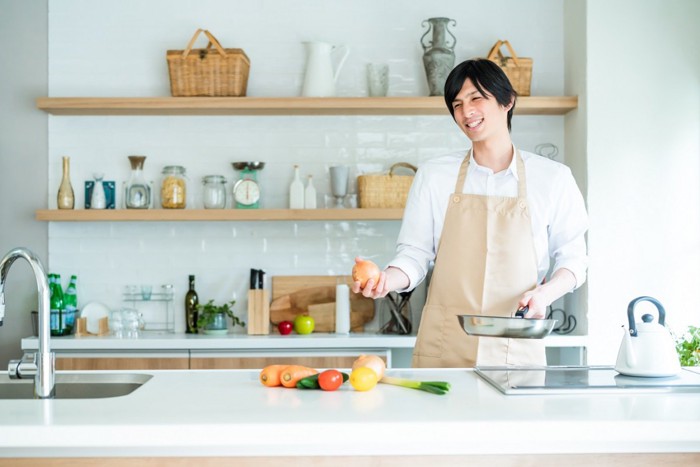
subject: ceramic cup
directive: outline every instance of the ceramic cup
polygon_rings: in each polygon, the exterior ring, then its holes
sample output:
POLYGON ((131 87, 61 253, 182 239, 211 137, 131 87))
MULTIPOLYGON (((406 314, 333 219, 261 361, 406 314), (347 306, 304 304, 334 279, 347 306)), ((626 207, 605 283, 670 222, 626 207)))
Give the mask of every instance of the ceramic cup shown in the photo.
POLYGON ((389 68, 387 64, 383 63, 369 63, 367 66, 367 71, 368 93, 370 97, 382 97, 387 95, 388 91, 388 78, 389 68))

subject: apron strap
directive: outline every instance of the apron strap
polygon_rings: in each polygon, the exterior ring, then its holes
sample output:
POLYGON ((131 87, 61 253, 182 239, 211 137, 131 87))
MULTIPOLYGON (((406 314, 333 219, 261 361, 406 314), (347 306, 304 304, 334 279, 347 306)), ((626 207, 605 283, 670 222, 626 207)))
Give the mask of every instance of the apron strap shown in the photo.
POLYGON ((470 149, 464 159, 460 166, 460 167, 454 193, 462 194, 464 191, 464 186, 467 172, 470 162, 472 151, 472 149, 470 149))
POLYGON ((525 179, 525 175, 524 162, 522 158, 519 150, 515 147, 516 166, 516 170, 518 177, 518 198, 527 200, 527 191, 525 179))
MULTIPOLYGON (((518 198, 523 199, 527 199, 527 192, 525 180, 525 173, 524 164, 519 150, 515 147, 516 167, 516 171, 518 178, 518 198)), ((455 193, 463 193, 465 181, 473 150, 470 149, 461 164, 455 188, 455 193)))

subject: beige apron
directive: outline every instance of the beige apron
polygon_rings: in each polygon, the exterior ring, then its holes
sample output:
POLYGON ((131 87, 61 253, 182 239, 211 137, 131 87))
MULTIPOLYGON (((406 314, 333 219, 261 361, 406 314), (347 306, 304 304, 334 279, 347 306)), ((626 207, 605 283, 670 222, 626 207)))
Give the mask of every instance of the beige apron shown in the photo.
POLYGON ((515 151, 518 180, 518 194, 517 198, 466 194, 462 193, 471 156, 471 149, 461 165, 454 193, 450 197, 431 281, 418 332, 412 363, 413 367, 459 367, 517 365, 546 365, 544 342, 536 339, 515 339, 467 336, 456 317, 461 314, 477 314, 512 317, 517 311, 519 296, 537 285, 537 264, 527 199, 524 164, 519 152, 515 151))

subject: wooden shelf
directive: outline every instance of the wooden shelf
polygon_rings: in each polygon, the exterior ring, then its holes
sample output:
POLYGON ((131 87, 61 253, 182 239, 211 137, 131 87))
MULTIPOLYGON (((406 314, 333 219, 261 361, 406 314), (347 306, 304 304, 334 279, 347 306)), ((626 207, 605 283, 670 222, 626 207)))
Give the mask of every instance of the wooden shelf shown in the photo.
POLYGON ((150 209, 88 210, 84 209, 66 210, 49 210, 36 210, 35 219, 41 221, 81 222, 122 221, 279 221, 346 221, 369 220, 402 220, 403 209, 220 209, 182 209, 150 209))
MULTIPOLYGON (((44 97, 36 99, 36 107, 53 115, 93 116, 140 115, 444 115, 448 113, 442 97, 345 97, 323 98, 297 97, 231 97, 225 98, 203 97, 44 97)), ((515 113, 521 115, 563 115, 577 108, 578 100, 577 96, 532 96, 518 98, 515 113)))

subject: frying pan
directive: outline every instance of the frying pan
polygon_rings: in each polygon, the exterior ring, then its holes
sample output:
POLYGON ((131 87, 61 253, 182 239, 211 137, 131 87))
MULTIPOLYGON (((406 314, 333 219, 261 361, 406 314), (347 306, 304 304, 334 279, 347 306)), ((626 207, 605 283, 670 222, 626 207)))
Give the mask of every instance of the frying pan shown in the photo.
POLYGON ((518 338, 540 339, 545 337, 550 334, 557 323, 556 319, 531 319, 522 317, 527 312, 528 306, 518 309, 514 318, 480 315, 458 315, 457 317, 465 333, 469 335, 487 337, 518 338))

